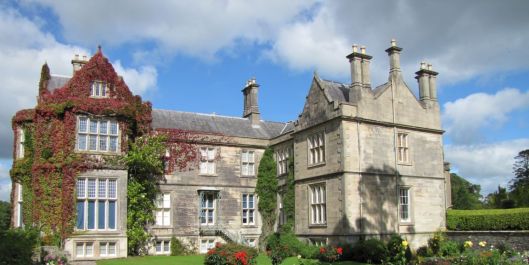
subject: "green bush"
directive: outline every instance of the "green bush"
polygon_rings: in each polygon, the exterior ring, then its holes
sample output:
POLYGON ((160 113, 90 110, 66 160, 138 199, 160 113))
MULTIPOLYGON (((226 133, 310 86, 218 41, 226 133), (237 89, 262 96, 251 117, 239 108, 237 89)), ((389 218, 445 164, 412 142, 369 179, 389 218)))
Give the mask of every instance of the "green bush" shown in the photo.
POLYGON ((305 243, 300 241, 293 233, 275 233, 268 238, 266 245, 266 249, 268 252, 273 264, 280 264, 285 258, 300 255, 304 258, 309 259, 313 259, 318 257, 319 253, 319 247, 311 245, 305 243))
POLYGON ((35 247, 37 243, 39 233, 33 230, 12 229, 4 231, 0 231, 0 265, 25 264, 32 264, 31 258, 35 247))
POLYGON ((440 255, 445 257, 449 257, 456 256, 460 254, 462 249, 464 249, 462 246, 462 244, 455 241, 444 241, 446 242, 442 242, 439 252, 440 255))
POLYGON ((186 248, 179 239, 177 239, 174 235, 171 239, 170 245, 171 247, 171 256, 178 256, 187 255, 188 253, 187 249, 186 248))
POLYGON ((364 241, 360 241, 354 246, 352 250, 352 254, 353 260, 360 262, 369 263, 382 263, 388 257, 388 252, 384 243, 380 240, 372 238, 364 241))
POLYGON ((393 234, 388 241, 386 245, 388 252, 387 261, 392 264, 407 264, 412 258, 412 253, 407 241, 397 234, 393 234))
POLYGON ((242 264, 255 265, 258 253, 256 249, 242 245, 231 243, 223 244, 217 243, 215 248, 209 250, 205 258, 204 265, 238 265, 242 264))
POLYGON ((451 230, 467 231, 472 230, 478 231, 489 230, 529 230, 529 208, 517 208, 513 209, 500 209, 478 210, 447 210, 447 228, 451 230))

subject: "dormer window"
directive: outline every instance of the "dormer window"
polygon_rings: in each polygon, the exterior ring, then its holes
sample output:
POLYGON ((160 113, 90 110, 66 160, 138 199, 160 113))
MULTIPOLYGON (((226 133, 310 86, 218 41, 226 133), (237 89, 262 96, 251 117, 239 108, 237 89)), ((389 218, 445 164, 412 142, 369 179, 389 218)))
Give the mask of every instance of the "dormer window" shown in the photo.
POLYGON ((103 98, 108 97, 108 83, 101 81, 93 81, 92 83, 90 95, 92 97, 99 98, 103 98))

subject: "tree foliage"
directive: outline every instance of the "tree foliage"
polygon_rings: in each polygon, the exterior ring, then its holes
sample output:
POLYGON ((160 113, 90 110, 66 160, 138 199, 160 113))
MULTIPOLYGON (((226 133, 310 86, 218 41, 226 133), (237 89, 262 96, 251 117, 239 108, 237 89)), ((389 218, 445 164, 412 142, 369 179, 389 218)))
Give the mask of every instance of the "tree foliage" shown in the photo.
POLYGON ((520 151, 516 157, 513 167, 513 172, 515 176, 511 183, 510 188, 512 197, 516 201, 518 206, 529 206, 529 153, 529 149, 525 149, 527 150, 520 151))
POLYGON ((11 206, 9 202, 1 201, 0 202, 0 232, 9 229, 10 225, 11 215, 11 206))
POLYGON ((266 239, 272 234, 274 225, 276 220, 277 196, 277 187, 278 183, 276 175, 276 164, 273 157, 273 151, 271 148, 267 148, 264 153, 259 165, 258 172, 256 190, 257 195, 259 196, 258 207, 262 217, 262 232, 260 238, 260 242, 266 242, 266 239))
POLYGON ((480 192, 480 185, 473 184, 461 177, 454 173, 451 173, 451 185, 452 201, 453 209, 478 209, 482 208, 482 204, 480 200, 481 197, 480 192))

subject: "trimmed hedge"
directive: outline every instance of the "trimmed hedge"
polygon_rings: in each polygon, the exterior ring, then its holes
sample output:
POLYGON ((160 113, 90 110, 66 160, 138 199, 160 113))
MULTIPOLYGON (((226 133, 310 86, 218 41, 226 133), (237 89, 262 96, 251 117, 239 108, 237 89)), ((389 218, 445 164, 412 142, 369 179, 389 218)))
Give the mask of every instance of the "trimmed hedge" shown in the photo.
POLYGON ((447 227, 449 230, 462 231, 478 231, 513 230, 529 230, 529 208, 517 208, 513 209, 499 209, 477 210, 447 210, 447 227))

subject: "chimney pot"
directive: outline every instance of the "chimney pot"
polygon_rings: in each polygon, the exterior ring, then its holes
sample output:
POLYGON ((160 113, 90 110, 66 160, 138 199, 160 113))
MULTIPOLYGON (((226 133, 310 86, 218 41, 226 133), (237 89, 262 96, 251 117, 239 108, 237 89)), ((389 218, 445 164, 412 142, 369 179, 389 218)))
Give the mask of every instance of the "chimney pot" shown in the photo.
POLYGON ((365 46, 361 46, 361 52, 362 54, 366 54, 366 47, 365 46))
POLYGON ((420 69, 426 69, 426 63, 425 62, 421 62, 420 65, 420 69))
POLYGON ((392 38, 394 39, 391 39, 391 47, 396 47, 397 46, 396 39, 392 38))
POLYGON ((431 71, 432 69, 432 64, 428 64, 427 67, 427 69, 431 71))
POLYGON ((356 53, 358 50, 358 46, 355 44, 352 45, 353 53, 356 53))

